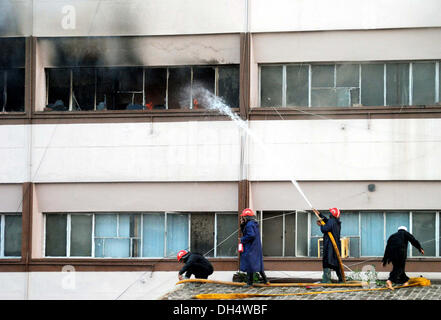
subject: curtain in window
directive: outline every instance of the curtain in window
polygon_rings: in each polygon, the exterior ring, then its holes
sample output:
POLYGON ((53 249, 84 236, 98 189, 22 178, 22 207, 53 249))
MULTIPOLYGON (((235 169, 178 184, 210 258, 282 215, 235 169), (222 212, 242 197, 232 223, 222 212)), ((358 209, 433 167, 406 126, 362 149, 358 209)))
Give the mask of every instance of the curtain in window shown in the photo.
POLYGON ((165 221, 165 217, 163 213, 154 213, 150 214, 143 214, 143 257, 163 257, 164 253, 165 221))
POLYGON ((171 257, 176 256, 177 252, 183 249, 189 249, 188 236, 188 214, 167 214, 167 249, 166 256, 171 257))
POLYGON ((369 212, 361 212, 361 226, 362 256, 383 256, 384 252, 384 218, 383 213, 369 212))

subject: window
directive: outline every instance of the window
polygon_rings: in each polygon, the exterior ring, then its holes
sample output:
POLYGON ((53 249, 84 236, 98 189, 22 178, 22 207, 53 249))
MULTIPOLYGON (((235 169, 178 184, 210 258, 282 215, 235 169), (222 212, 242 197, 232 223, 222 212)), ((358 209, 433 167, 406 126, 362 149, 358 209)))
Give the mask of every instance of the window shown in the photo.
POLYGON ((0 112, 24 112, 25 79, 25 42, 24 38, 1 38, 0 43, 0 112))
POLYGON ((440 103, 439 61, 431 62, 402 62, 368 63, 289 64, 279 65, 260 65, 260 107, 287 107, 292 106, 315 107, 385 106, 418 105, 428 105, 440 103))
MULTIPOLYGON (((437 230, 437 220, 439 224, 439 212, 401 211, 362 211, 358 212, 350 211, 343 211, 340 217, 342 223, 341 238, 345 237, 349 237, 349 257, 382 257, 389 237, 398 230, 399 226, 406 226, 408 229, 422 245, 425 251, 425 257, 438 257, 441 253, 439 249, 439 234, 440 230, 437 230)), ((317 257, 317 240, 323 236, 319 228, 315 223, 317 217, 312 213, 310 213, 311 224, 310 248, 309 255, 317 257)), ((422 256, 419 252, 409 244, 408 257, 417 257, 422 256)), ((330 214, 322 212, 326 217, 330 214)))
POLYGON ((22 222, 21 215, 15 214, 0 214, 0 258, 21 257, 21 244, 22 226, 22 222))
POLYGON ((196 251, 209 257, 216 256, 220 257, 235 256, 237 252, 237 237, 238 225, 237 214, 233 213, 118 213, 72 213, 66 214, 53 213, 45 215, 45 257, 85 257, 108 258, 170 258, 175 256, 179 250, 186 249, 196 251))
POLYGON ((45 111, 82 111, 105 110, 149 110, 172 109, 192 109, 205 108, 203 100, 197 96, 206 92, 220 97, 231 107, 235 108, 239 107, 239 67, 235 65, 228 66, 197 66, 175 67, 159 67, 155 68, 139 67, 90 68, 86 67, 66 68, 46 68, 46 104, 45 111))

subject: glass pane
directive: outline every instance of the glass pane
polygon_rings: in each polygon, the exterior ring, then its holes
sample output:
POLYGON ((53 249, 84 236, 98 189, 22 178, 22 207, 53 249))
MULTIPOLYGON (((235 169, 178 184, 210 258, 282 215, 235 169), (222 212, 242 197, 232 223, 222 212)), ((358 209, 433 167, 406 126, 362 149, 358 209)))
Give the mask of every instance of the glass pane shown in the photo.
POLYGON ((193 67, 193 78, 192 89, 193 109, 204 108, 209 107, 203 103, 207 104, 207 99, 203 99, 206 95, 211 93, 212 96, 215 92, 215 69, 212 67, 193 67), (202 100, 200 97, 202 94, 202 100))
POLYGON ((287 90, 286 94, 287 98, 287 106, 308 106, 308 96, 309 74, 309 65, 305 65, 301 66, 286 66, 287 90))
POLYGON ((168 214, 167 217, 167 257, 175 257, 177 253, 181 250, 185 249, 189 249, 188 236, 188 214, 168 214))
POLYGON ((334 87, 334 73, 335 69, 334 65, 313 65, 312 67, 311 84, 312 87, 334 87))
POLYGON ((76 215, 71 215, 71 235, 70 256, 91 256, 92 240, 91 242, 92 232, 92 215, 78 215, 74 214, 76 215))
POLYGON ((297 256, 307 256, 308 254, 308 213, 304 212, 297 212, 297 245, 297 256))
POLYGON ((22 224, 22 217, 19 215, 5 215, 5 235, 4 256, 21 256, 21 246, 22 224))
POLYGON ((143 214, 143 257, 164 257, 164 248, 165 226, 165 215, 162 213, 143 214))
POLYGON ((104 257, 104 239, 101 239, 95 238, 95 257, 104 257))
POLYGON ((125 258, 130 257, 130 239, 104 239, 104 257, 121 258, 125 258))
POLYGON ((360 238, 358 237, 349 237, 349 256, 352 257, 360 257, 360 238))
POLYGON ((238 218, 236 214, 217 214, 217 246, 216 251, 218 257, 224 257, 235 256, 237 255, 238 235, 238 218))
POLYGON ((66 256, 67 236, 67 214, 46 214, 46 241, 45 256, 66 256))
POLYGON ((361 68, 361 104, 365 106, 384 106, 384 64, 364 64, 361 68))
POLYGON ((349 212, 343 211, 345 212, 342 212, 340 217, 341 225, 341 237, 352 236, 359 236, 359 213, 357 212, 349 212))
POLYGON ((281 66, 261 66, 261 107, 278 107, 282 106, 282 85, 283 81, 282 77, 283 67, 281 66))
POLYGON ((54 111, 67 111, 69 108, 70 86, 71 73, 69 69, 46 69, 46 74, 48 87, 45 89, 49 91, 47 95, 48 99, 48 104, 45 110, 54 111))
POLYGON ((359 65, 353 64, 339 64, 337 65, 336 66, 336 86, 339 87, 359 87, 359 65))
POLYGON ((263 232, 262 236, 263 254, 265 256, 283 256, 283 212, 263 212, 263 232))
POLYGON ((311 106, 320 106, 318 107, 327 106, 349 106, 351 102, 351 93, 349 88, 331 88, 327 89, 311 89, 311 106))
POLYGON ((214 214, 208 213, 198 213, 194 214, 191 214, 191 251, 199 253, 203 255, 208 254, 206 255, 210 257, 214 256, 214 214))
MULTIPOLYGON (((412 233, 417 240, 419 241, 424 250, 426 256, 435 256, 436 249, 435 224, 435 213, 417 212, 413 212, 412 217, 412 233)), ((412 246, 412 256, 422 256, 420 252, 412 246)))
POLYGON ((150 69, 145 70, 146 81, 145 79, 146 108, 150 110, 155 109, 166 109, 166 99, 167 77, 167 68, 152 68, 150 69))
MULTIPOLYGON (((4 98, 6 112, 24 112, 24 104, 25 82, 25 70, 21 68, 22 69, 10 69, 6 71, 7 84, 6 85, 6 94, 4 98)), ((2 92, 0 94, 3 94, 3 90, 2 92)), ((4 105, 0 105, 0 107, 4 105)))
POLYGON ((434 104, 435 102, 435 63, 413 63, 412 72, 413 82, 412 103, 413 105, 434 104))
POLYGON ((115 214, 96 214, 95 217, 95 237, 116 237, 117 235, 117 215, 115 214))
POLYGON ((140 215, 138 214, 119 214, 119 237, 140 237, 141 235, 141 230, 140 215))
POLYGON ((386 66, 386 101, 387 105, 391 106, 396 105, 405 105, 409 104, 409 63, 387 63, 386 66))
POLYGON ((288 213, 286 214, 285 215, 285 256, 295 256, 295 213, 288 213))
POLYGON ((239 66, 218 66, 218 94, 229 107, 234 108, 239 108, 239 79, 240 81, 239 72, 239 66))
POLYGON ((384 218, 383 213, 369 212, 361 212, 361 226, 362 256, 383 256, 384 252, 384 218))
POLYGON ((187 68, 169 68, 168 91, 168 109, 189 109, 191 101, 191 68, 187 67, 187 68))

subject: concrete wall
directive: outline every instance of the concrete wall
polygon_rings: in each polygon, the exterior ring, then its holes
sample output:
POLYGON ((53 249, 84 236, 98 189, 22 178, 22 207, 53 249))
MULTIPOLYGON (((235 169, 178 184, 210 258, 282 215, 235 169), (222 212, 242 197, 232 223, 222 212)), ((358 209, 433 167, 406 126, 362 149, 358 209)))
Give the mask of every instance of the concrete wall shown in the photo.
MULTIPOLYGON (((6 159, 1 167, 0 183, 20 183, 29 181, 37 183, 72 182, 170 182, 237 181, 241 178, 240 141, 240 131, 233 121, 199 121, 197 122, 85 124, 32 125, 32 145, 28 141, 26 133, 31 131, 29 126, 16 125, 0 127, 6 139, 0 149, 0 159, 6 159), (31 147, 32 155, 28 158, 28 151, 31 147)), ((441 180, 441 169, 438 162, 441 157, 440 133, 438 129, 441 125, 441 119, 393 119, 355 120, 301 120, 253 121, 249 124, 253 136, 249 140, 249 150, 247 159, 248 179, 254 181, 287 181, 291 179, 324 181, 329 180, 441 180)))
POLYGON ((386 1, 340 0, 329 1, 325 0, 277 0, 269 2, 264 0, 189 0, 185 1, 175 0, 158 1, 152 0, 108 0, 104 1, 92 0, 7 0, 0 3, 0 10, 4 23, 0 25, 0 35, 4 36, 33 35, 38 37, 53 36, 87 36, 199 34, 257 32, 372 29, 401 28, 416 28, 440 26, 441 4, 438 0, 390 0, 386 1))
POLYGON ((0 212, 11 213, 18 212, 22 212, 22 193, 23 193, 21 184, 0 184, 0 212))
POLYGON ((441 169, 439 165, 441 154, 440 131, 441 119, 392 119, 354 120, 338 120, 252 121, 250 127, 255 137, 251 140, 249 152, 249 181, 266 181, 289 180, 293 177, 299 180, 399 180, 441 180, 441 169))

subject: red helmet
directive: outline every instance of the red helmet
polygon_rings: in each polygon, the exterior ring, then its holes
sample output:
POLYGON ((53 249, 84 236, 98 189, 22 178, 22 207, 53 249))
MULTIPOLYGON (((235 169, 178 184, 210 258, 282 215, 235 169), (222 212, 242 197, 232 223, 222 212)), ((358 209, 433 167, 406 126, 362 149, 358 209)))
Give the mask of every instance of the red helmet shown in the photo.
POLYGON ((340 216, 340 210, 337 208, 331 208, 329 209, 331 213, 334 217, 339 218, 340 216))
POLYGON ((241 215, 240 215, 241 217, 246 216, 253 216, 255 215, 252 209, 248 208, 247 208, 243 210, 241 215))
POLYGON ((189 251, 184 250, 180 250, 177 255, 177 259, 179 262, 182 258, 184 256, 189 253, 187 252, 189 251))

